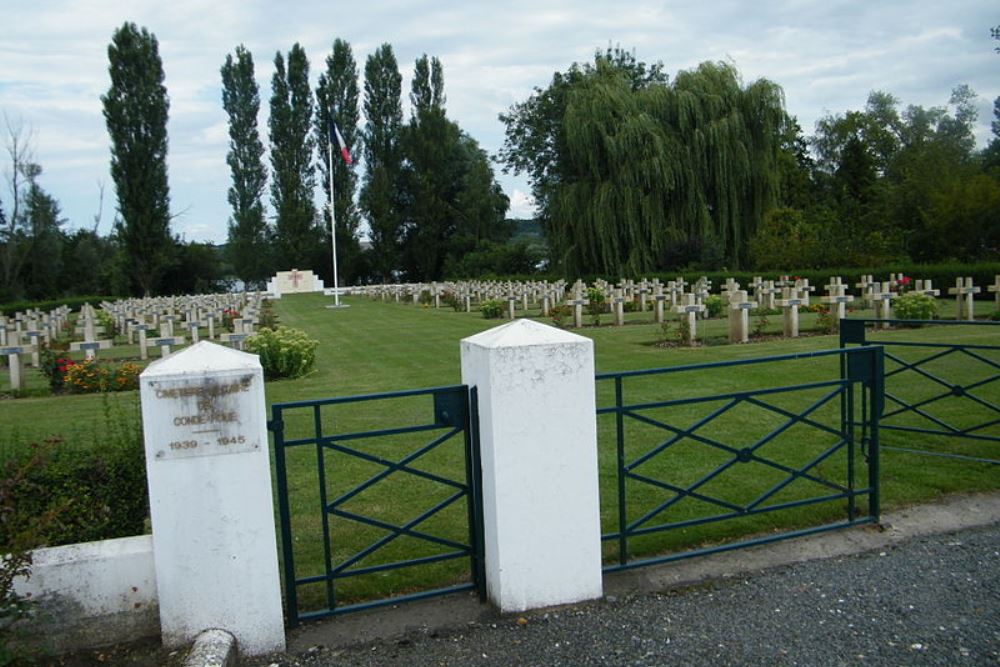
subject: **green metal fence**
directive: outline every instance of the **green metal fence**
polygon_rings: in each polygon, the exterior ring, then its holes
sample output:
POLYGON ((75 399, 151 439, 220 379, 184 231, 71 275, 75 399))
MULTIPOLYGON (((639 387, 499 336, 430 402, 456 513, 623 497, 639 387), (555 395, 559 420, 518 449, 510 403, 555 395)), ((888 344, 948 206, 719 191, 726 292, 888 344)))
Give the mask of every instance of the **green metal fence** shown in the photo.
POLYGON ((455 386, 274 404, 268 427, 273 434, 286 605, 290 623, 471 589, 482 589, 482 559, 481 498, 475 389, 455 386), (465 579, 452 585, 421 590, 421 573, 431 568, 426 580, 465 579), (382 599, 344 604, 345 597, 370 598, 381 593, 382 599), (388 427, 373 431, 363 425, 374 421, 388 427), (364 579, 368 581, 352 595, 351 584, 364 579), (467 567, 455 567, 454 561, 465 562, 467 567))
POLYGON ((886 408, 880 424, 887 439, 898 433, 898 443, 884 442, 883 449, 968 461, 1000 464, 995 444, 1000 443, 1000 342, 996 338, 1000 322, 985 321, 851 319, 840 321, 840 345, 878 345, 885 348, 886 368, 886 408), (905 340, 908 329, 929 326, 941 327, 941 341, 905 340), (962 340, 958 332, 973 332, 968 340, 962 340))
POLYGON ((880 346, 863 347, 646 370, 597 374, 601 468, 614 470, 613 478, 602 478, 602 495, 614 495, 615 503, 602 502, 606 560, 614 560, 604 570, 613 571, 739 548, 796 536, 879 521, 879 416, 882 410, 883 352, 880 346), (710 386, 731 386, 732 390, 697 395, 698 379, 716 373, 720 379, 710 386), (613 454, 615 465, 603 464, 613 454), (738 378, 730 371, 741 366, 738 378), (692 539, 701 546, 690 549, 692 539))

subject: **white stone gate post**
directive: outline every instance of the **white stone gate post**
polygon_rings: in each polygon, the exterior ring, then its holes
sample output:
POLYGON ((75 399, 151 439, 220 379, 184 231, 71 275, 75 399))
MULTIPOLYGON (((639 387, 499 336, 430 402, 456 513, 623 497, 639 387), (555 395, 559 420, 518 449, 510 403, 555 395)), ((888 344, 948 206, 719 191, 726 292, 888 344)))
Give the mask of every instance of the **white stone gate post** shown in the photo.
POLYGON ((478 388, 478 399, 483 487, 486 586, 489 597, 504 613, 598 598, 602 595, 601 545, 593 343, 590 339, 526 319, 521 319, 461 340, 462 382, 478 388))
POLYGON ((284 650, 285 642, 279 579, 262 369, 256 356, 204 341, 150 364, 139 378, 162 642, 168 646, 184 644, 208 628, 224 629, 234 635, 242 654, 251 655, 284 650))

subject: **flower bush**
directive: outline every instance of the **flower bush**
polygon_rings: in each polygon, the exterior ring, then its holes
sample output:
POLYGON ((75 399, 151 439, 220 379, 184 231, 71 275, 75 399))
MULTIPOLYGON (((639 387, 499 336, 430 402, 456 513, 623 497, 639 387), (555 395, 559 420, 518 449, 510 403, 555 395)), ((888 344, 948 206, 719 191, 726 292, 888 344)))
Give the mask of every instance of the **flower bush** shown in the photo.
POLYGON ((908 320, 923 320, 936 319, 938 307, 936 301, 932 296, 916 292, 908 292, 898 297, 892 304, 897 318, 908 320))
POLYGON ((725 302, 720 295, 711 295, 705 298, 704 303, 706 307, 709 318, 717 318, 722 317, 725 313, 725 302))
POLYGON ((600 289, 596 287, 591 287, 587 289, 587 297, 588 303, 586 307, 589 315, 594 326, 600 326, 600 315, 606 311, 606 301, 604 292, 600 289))
POLYGON ((559 304, 552 306, 549 310, 549 315, 552 319, 553 325, 562 328, 566 319, 572 315, 572 307, 566 304, 559 304))
POLYGON ((492 299, 483 302, 480 307, 480 309, 485 319, 496 319, 502 316, 504 306, 502 302, 498 300, 492 299))
POLYGON ((247 351, 258 355, 264 372, 265 378, 269 379, 302 377, 313 368, 315 361, 315 351, 320 342, 310 338, 303 331, 284 326, 280 326, 275 329, 263 328, 245 340, 245 347, 247 351))
POLYGON ((233 320, 239 317, 240 313, 236 310, 232 309, 224 309, 222 312, 222 324, 224 328, 233 331, 233 320))
POLYGON ((62 362, 63 376, 62 387, 72 393, 88 393, 133 390, 138 388, 138 378, 142 369, 139 365, 131 362, 124 362, 120 364, 103 364, 93 360, 78 362, 66 359, 58 359, 62 362))

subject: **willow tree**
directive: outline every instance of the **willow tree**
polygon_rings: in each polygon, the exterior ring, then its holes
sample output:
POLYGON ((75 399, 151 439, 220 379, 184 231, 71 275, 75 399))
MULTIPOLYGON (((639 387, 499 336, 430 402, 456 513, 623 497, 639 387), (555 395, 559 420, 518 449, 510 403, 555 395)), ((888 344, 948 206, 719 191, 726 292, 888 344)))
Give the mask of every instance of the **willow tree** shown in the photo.
POLYGON ((747 241, 766 210, 775 204, 778 188, 779 130, 784 114, 781 88, 764 79, 744 87, 735 68, 724 63, 705 63, 694 70, 680 73, 670 85, 656 67, 647 69, 618 53, 598 56, 593 67, 575 68, 565 75, 558 75, 549 91, 543 90, 502 118, 507 124, 507 140, 501 155, 513 170, 527 172, 538 197, 553 261, 569 275, 590 272, 634 274, 665 267, 663 258, 673 246, 684 243, 711 244, 720 248, 728 265, 735 268, 747 262, 747 241), (546 164, 519 162, 517 156, 535 145, 546 164))

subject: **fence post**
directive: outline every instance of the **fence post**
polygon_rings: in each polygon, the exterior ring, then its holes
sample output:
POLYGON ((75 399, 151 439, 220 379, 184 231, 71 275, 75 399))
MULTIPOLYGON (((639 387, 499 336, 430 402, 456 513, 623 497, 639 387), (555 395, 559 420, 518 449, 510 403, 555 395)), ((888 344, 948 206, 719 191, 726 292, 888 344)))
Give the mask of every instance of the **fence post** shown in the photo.
POLYGON ((168 646, 182 645, 210 627, 226 630, 235 636, 242 654, 251 655, 283 650, 285 645, 271 489, 262 368, 256 356, 204 341, 151 364, 140 376, 140 390, 162 642, 168 646))
POLYGON ((596 598, 602 595, 601 547, 593 344, 590 339, 523 318, 465 339, 461 343, 462 382, 478 390, 480 448, 481 447, 486 588, 489 599, 505 613, 596 598))

